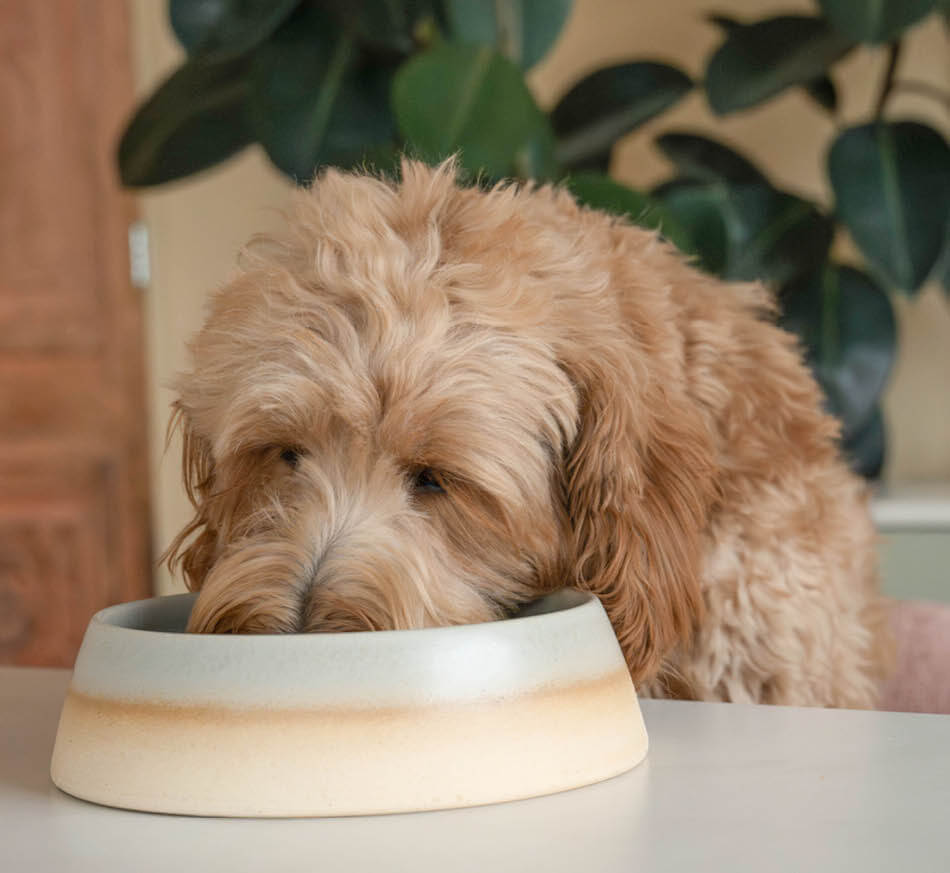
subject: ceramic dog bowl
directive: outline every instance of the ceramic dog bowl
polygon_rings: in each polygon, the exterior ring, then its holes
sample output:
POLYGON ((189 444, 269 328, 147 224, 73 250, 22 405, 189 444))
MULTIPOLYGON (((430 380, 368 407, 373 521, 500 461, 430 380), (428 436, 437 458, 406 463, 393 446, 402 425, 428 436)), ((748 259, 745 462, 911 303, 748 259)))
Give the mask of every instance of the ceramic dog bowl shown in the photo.
POLYGON ((50 770, 54 784, 71 795, 111 806, 169 813, 227 816, 322 816, 401 812, 478 805, 551 793, 610 778, 635 766, 647 753, 647 736, 631 681, 612 628, 599 601, 589 594, 564 589, 537 602, 516 618, 489 623, 420 630, 288 635, 197 635, 183 633, 195 595, 163 597, 110 607, 94 616, 87 630, 61 716, 50 770))

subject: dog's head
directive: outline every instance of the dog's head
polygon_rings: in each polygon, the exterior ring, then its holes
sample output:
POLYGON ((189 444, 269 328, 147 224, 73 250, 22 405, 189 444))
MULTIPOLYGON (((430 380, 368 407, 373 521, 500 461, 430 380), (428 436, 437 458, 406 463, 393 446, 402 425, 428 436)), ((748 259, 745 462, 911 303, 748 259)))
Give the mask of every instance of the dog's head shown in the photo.
POLYGON ((688 634, 700 605, 696 575, 703 522, 712 496, 708 434, 683 391, 682 345, 664 286, 682 266, 652 235, 578 207, 568 195, 552 189, 460 189, 450 164, 435 170, 407 161, 400 184, 329 171, 301 196, 286 237, 255 242, 245 255, 242 274, 214 297, 206 324, 192 343, 193 369, 180 380, 176 419, 183 431, 185 482, 197 515, 170 547, 171 563, 181 562, 190 588, 200 591, 189 629, 205 632, 270 632, 406 628, 494 619, 541 593, 572 583, 595 591, 606 606, 635 677, 648 674, 667 650, 688 634))

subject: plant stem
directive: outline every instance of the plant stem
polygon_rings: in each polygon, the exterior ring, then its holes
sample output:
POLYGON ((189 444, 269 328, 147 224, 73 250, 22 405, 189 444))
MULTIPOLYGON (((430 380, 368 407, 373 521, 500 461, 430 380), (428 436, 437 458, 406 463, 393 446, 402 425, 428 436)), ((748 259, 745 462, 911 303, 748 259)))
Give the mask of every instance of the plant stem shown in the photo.
POLYGON ((828 262, 823 269, 821 275, 822 294, 821 301, 821 324, 822 346, 824 359, 834 365, 840 363, 839 298, 840 294, 838 270, 828 262))
POLYGON ((888 61, 882 88, 878 98, 874 114, 875 120, 881 120, 886 102, 894 87, 896 70, 898 63, 901 47, 901 40, 895 40, 889 44, 888 51, 888 61))
POLYGON ((496 45, 500 53, 516 64, 521 64, 520 50, 522 35, 520 31, 520 13, 521 0, 494 0, 494 6, 496 25, 496 45), (516 3, 519 8, 515 9, 516 3))

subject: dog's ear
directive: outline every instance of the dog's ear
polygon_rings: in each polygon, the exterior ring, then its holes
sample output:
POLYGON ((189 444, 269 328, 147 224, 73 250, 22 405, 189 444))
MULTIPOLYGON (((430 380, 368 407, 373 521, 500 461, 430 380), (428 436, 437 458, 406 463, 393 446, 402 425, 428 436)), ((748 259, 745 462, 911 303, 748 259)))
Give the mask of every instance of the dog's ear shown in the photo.
POLYGON ((709 434, 702 418, 686 396, 664 380, 651 362, 652 356, 624 332, 597 346, 597 352, 579 364, 565 367, 579 389, 581 404, 579 434, 566 459, 564 484, 572 534, 574 584, 597 593, 609 615, 635 682, 655 675, 664 658, 678 644, 686 644, 703 608, 699 577, 703 533, 714 496, 713 457, 709 434))
POLYGON ((161 559, 173 573, 181 566, 187 587, 192 591, 199 590, 214 560, 218 537, 208 513, 208 499, 214 478, 214 463, 210 443, 195 431, 184 407, 179 401, 175 401, 166 439, 166 446, 176 431, 180 432, 182 441, 182 464, 183 480, 186 493, 195 511, 194 517, 175 537, 161 559))

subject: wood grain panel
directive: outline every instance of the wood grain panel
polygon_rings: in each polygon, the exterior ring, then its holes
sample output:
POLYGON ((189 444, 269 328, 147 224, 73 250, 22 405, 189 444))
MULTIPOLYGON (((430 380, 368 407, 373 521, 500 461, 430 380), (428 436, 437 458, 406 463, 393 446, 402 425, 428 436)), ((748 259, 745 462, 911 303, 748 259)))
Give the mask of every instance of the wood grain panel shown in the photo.
POLYGON ((83 125, 84 117, 92 122, 98 114, 85 91, 87 54, 96 48, 81 37, 89 30, 81 24, 81 4, 57 2, 26 3, 6 1, 0 7, 0 101, 4 123, 0 127, 0 164, 3 182, 3 202, 0 208, 0 336, 4 347, 34 348, 97 344, 104 326, 96 267, 96 239, 99 229, 88 207, 98 199, 92 130, 83 125))
POLYGON ((40 356, 24 354, 0 355, 0 440, 29 440, 43 436, 55 436, 68 442, 68 434, 81 435, 99 434, 106 438, 121 421, 124 410, 119 396, 102 388, 108 377, 102 360, 96 357, 60 356, 40 356))
POLYGON ((17 664, 40 664, 71 667, 89 617, 102 606, 100 580, 109 576, 102 538, 96 537, 91 520, 101 520, 101 509, 85 498, 95 498, 95 494, 64 495, 59 501, 33 504, 37 515, 31 518, 20 509, 14 518, 0 517, 0 659, 17 664))
POLYGON ((150 589, 141 294, 128 281, 127 228, 135 213, 130 199, 119 190, 113 162, 115 142, 132 104, 127 5, 113 0, 0 0, 0 255, 0 663, 71 665, 90 614, 111 603, 149 595, 150 589))

